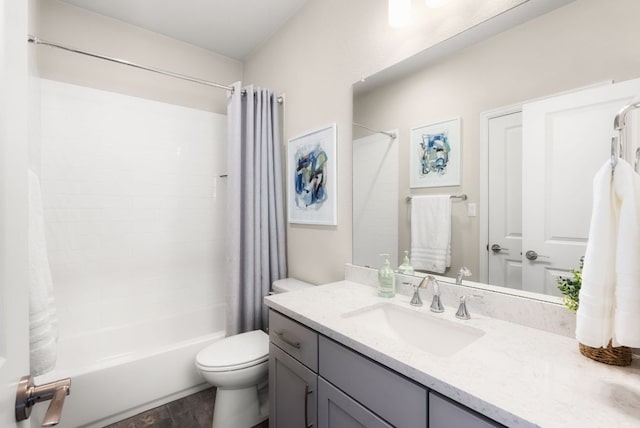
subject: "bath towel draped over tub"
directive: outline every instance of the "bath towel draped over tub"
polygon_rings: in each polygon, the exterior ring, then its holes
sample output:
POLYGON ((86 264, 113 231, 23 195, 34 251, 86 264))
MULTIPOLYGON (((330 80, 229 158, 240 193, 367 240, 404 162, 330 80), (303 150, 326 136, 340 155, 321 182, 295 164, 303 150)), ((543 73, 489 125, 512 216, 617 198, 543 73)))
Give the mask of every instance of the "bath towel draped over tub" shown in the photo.
POLYGON ((53 286, 46 245, 42 196, 39 179, 33 171, 28 170, 28 244, 29 276, 30 364, 31 374, 35 376, 47 373, 55 367, 57 352, 57 317, 53 293, 53 286))

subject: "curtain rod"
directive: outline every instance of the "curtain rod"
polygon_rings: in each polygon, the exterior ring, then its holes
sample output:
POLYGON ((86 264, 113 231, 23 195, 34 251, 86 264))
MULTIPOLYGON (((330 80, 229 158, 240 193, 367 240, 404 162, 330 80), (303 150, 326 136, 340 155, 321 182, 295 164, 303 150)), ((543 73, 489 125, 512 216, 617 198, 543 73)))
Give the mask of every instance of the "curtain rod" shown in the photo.
MULTIPOLYGON (((159 74, 184 80, 204 85, 227 90, 233 93, 235 89, 231 86, 225 85, 172 72, 138 64, 125 60, 113 57, 103 55, 47 41, 31 35, 28 35, 28 42, 34 44, 47 46, 87 56, 112 62, 152 72, 159 74)), ((277 97, 277 102, 282 104, 284 100, 282 96, 277 97)), ((246 95, 246 90, 242 90, 242 95, 246 95)))
POLYGON ((395 138, 397 137, 395 133, 391 133, 374 129, 364 125, 358 123, 352 122, 352 125, 362 128, 366 129, 375 133, 379 133, 387 136, 393 139, 397 139, 395 138))

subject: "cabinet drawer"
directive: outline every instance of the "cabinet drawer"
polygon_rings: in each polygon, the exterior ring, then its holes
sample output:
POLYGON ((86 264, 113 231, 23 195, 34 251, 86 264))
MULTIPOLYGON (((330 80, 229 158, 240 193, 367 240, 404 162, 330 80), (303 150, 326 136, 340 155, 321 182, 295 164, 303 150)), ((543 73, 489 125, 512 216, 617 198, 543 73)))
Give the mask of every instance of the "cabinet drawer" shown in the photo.
POLYGON ((439 395, 429 391, 429 428, 443 428, 454 427, 477 428, 502 428, 502 425, 483 416, 478 414, 471 410, 439 395))
POLYGON ((322 336, 319 339, 319 374, 350 396, 369 409, 374 409, 375 413, 395 427, 427 427, 427 390, 423 387, 372 361, 322 336))
POLYGON ((316 373, 318 369, 318 334, 293 320, 271 310, 269 313, 269 331, 270 341, 301 362, 316 373))

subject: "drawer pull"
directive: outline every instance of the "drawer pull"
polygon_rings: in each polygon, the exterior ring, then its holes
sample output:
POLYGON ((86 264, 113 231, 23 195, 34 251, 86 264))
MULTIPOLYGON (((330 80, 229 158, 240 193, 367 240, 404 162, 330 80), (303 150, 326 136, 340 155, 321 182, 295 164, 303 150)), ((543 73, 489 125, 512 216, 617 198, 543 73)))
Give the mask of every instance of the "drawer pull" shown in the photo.
POLYGON ((292 341, 289 339, 287 339, 283 331, 274 331, 277 336, 284 342, 290 346, 295 348, 296 349, 301 349, 301 345, 300 342, 296 342, 292 341))
POLYGON ((306 428, 312 428, 314 424, 309 424, 308 421, 308 398, 311 393, 310 388, 308 384, 305 384, 305 390, 304 411, 304 416, 305 420, 304 424, 306 428))

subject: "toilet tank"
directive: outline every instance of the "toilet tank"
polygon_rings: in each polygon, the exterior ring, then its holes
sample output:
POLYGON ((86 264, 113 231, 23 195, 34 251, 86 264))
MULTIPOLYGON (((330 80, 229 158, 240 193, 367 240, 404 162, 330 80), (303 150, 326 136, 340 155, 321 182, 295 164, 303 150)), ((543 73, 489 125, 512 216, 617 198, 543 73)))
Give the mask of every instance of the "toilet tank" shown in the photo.
POLYGON ((285 292, 300 290, 310 287, 315 285, 293 278, 285 278, 274 281, 272 285, 272 289, 273 293, 277 294, 285 292))

